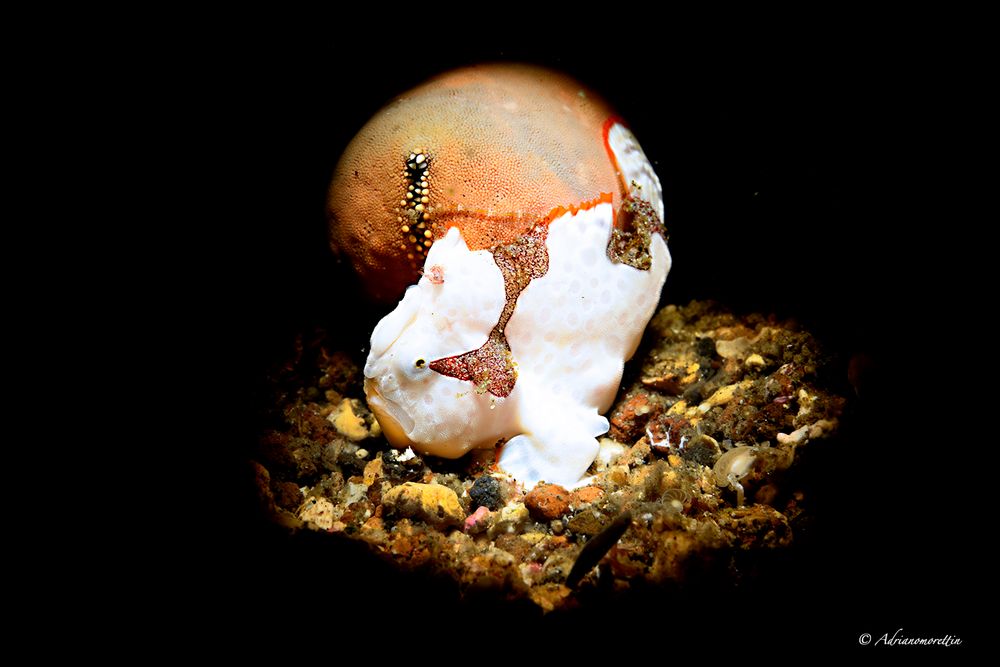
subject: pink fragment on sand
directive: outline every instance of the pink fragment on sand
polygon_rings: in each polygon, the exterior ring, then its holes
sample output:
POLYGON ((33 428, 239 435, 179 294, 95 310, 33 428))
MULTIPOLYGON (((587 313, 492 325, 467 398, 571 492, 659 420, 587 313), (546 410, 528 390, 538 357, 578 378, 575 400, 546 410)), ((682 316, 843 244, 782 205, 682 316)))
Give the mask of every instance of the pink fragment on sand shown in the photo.
POLYGON ((466 518, 464 528, 465 532, 468 532, 487 517, 490 512, 486 507, 480 506, 478 509, 466 518))

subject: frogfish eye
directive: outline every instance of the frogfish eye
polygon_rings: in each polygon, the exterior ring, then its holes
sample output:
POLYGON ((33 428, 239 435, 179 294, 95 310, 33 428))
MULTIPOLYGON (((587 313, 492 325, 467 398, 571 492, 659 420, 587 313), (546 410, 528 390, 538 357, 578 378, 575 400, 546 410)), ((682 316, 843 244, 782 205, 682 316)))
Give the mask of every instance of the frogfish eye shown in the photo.
POLYGON ((415 362, 415 366, 417 369, 421 369, 425 367, 426 365, 426 360, 422 358, 418 358, 415 362))

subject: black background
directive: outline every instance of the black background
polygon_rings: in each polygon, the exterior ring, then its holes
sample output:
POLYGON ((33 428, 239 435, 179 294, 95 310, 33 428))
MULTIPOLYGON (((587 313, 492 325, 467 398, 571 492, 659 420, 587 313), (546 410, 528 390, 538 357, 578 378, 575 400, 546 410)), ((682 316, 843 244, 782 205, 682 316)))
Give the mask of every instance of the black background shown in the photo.
POLYGON ((224 453, 225 520, 181 522, 176 537, 192 602, 190 628, 209 633, 217 615, 234 621, 233 642, 328 636, 346 644, 359 632, 400 633, 423 648, 469 643, 486 650, 526 650, 518 633, 537 634, 552 650, 626 650, 631 640, 698 649, 729 643, 736 650, 803 643, 826 648, 855 647, 863 631, 878 637, 901 626, 908 636, 969 635, 963 603, 973 573, 965 563, 967 535, 960 491, 943 480, 945 459, 935 446, 944 433, 923 386, 927 350, 914 338, 924 280, 909 245, 917 209, 906 176, 921 159, 916 112, 926 77, 936 66, 934 45, 898 42, 885 29, 741 35, 739 41, 712 35, 692 39, 682 26, 612 25, 606 37, 584 40, 578 27, 445 38, 414 31, 373 40, 362 24, 352 39, 341 22, 330 34, 263 31, 234 40, 203 66, 196 98, 207 149, 200 157, 212 204, 196 216, 212 241, 211 284, 196 331, 205 335, 211 446, 224 453), (256 417, 267 367, 287 353, 293 334, 318 324, 342 333, 345 348, 360 351, 379 311, 362 301, 348 269, 335 263, 326 242, 325 191, 339 153, 362 124, 395 94, 453 66, 496 60, 524 61, 562 69, 605 97, 629 123, 662 179, 673 264, 664 292, 664 304, 711 298, 743 310, 763 310, 797 318, 845 356, 864 354, 872 363, 845 435, 815 483, 817 521, 780 574, 755 587, 716 592, 711 601, 667 596, 540 622, 521 608, 458 607, 434 582, 401 580, 348 549, 308 537, 289 541, 254 520, 239 461, 258 436, 256 417))

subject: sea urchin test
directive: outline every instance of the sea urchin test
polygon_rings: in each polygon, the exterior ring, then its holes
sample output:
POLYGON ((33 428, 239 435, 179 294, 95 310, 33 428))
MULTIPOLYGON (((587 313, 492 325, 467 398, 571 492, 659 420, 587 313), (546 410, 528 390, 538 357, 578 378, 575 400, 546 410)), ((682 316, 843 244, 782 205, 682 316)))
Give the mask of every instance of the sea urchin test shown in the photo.
POLYGON ((566 76, 522 64, 468 67, 445 74, 398 97, 370 120, 349 145, 335 171, 329 198, 332 247, 351 261, 373 299, 402 301, 376 325, 364 371, 366 398, 391 444, 453 459, 474 448, 500 447, 499 467, 529 487, 541 480, 571 486, 580 481, 599 452, 596 437, 609 430, 604 414, 617 394, 624 362, 632 356, 655 309, 671 262, 665 238, 661 184, 632 133, 604 102, 566 76))

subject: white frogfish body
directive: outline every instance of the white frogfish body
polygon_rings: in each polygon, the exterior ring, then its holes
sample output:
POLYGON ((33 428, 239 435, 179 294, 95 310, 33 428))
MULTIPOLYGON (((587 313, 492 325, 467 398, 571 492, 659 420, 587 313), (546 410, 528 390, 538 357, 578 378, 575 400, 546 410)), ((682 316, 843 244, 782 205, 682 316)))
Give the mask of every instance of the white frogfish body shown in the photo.
POLYGON ((430 247, 419 283, 408 288, 400 304, 375 327, 364 373, 367 400, 392 445, 452 459, 471 449, 502 445, 499 466, 528 488, 541 480, 570 487, 580 482, 599 451, 596 437, 608 431, 607 412, 618 390, 625 361, 633 355, 657 304, 671 261, 661 224, 663 208, 659 181, 631 133, 617 122, 609 130, 608 141, 627 191, 626 205, 633 208, 633 229, 622 234, 622 217, 606 196, 570 208, 539 224, 515 244, 470 252, 459 228, 453 227, 430 247))

